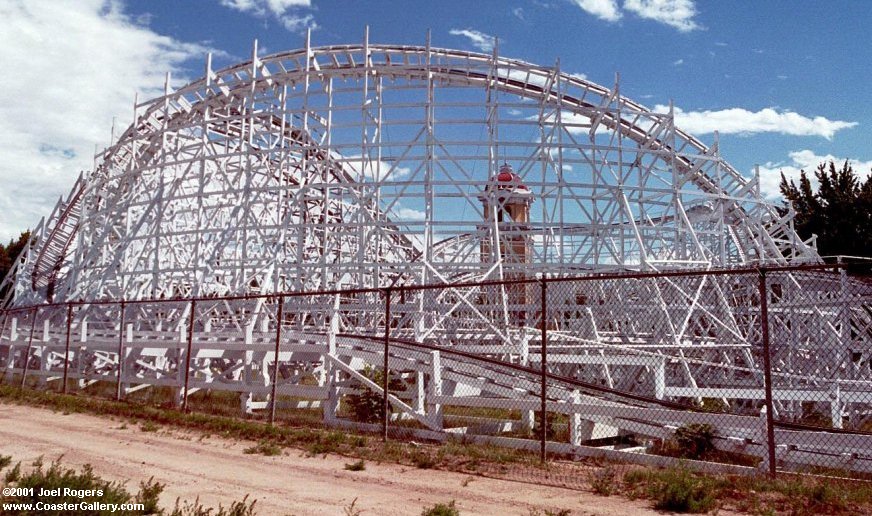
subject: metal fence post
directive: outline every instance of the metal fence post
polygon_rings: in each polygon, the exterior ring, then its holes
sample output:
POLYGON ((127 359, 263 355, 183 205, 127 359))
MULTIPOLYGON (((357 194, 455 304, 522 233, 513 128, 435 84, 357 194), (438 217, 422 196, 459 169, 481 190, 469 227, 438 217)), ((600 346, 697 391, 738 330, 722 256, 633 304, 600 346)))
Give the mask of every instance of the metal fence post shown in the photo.
POLYGON ((32 343, 35 326, 36 318, 39 308, 35 306, 34 311, 32 316, 31 325, 27 347, 25 351, 24 362, 22 370, 22 375, 20 385, 21 389, 25 387, 26 377, 29 367, 30 354, 32 347, 32 343))
POLYGON ((184 387, 182 403, 182 412, 187 414, 188 408, 188 400, 189 380, 190 368, 192 349, 193 333, 195 318, 196 300, 192 298, 191 305, 191 311, 189 321, 186 356, 185 359, 185 366, 184 387))
POLYGON ((63 374, 62 393, 67 394, 68 371, 69 367, 69 356, 71 333, 72 309, 72 303, 67 303, 67 309, 66 332, 65 343, 64 366, 63 374))
POLYGON ((389 287, 384 290, 385 294, 385 318, 384 341, 383 379, 383 420, 382 418, 383 441, 387 442, 388 436, 389 402, 388 398, 389 392, 389 347, 391 316, 391 305, 392 289, 389 287))
POLYGON ((284 303, 284 297, 279 295, 278 301, 275 344, 274 365, 273 364, 271 383, 270 411, 269 424, 274 424, 276 411, 277 376, 279 371, 279 361, 280 345, 282 333, 283 307, 284 303))
POLYGON ((118 345, 117 354, 118 356, 116 390, 115 396, 116 402, 121 400, 123 364, 123 344, 125 329, 125 317, 126 301, 122 299, 120 307, 120 315, 118 341, 118 345))
POLYGON ((547 279, 543 276, 541 280, 540 288, 541 292, 541 315, 540 319, 541 329, 541 358, 540 363, 541 367, 540 406, 540 460, 543 464, 546 460, 547 415, 546 401, 547 387, 546 383, 547 373, 547 279))
POLYGON ((772 394, 771 361, 769 334, 768 307, 768 293, 765 268, 759 268, 758 273, 760 302, 761 334, 763 348, 764 388, 766 409, 768 468, 769 475, 774 478, 776 474, 776 464, 773 403, 772 394))

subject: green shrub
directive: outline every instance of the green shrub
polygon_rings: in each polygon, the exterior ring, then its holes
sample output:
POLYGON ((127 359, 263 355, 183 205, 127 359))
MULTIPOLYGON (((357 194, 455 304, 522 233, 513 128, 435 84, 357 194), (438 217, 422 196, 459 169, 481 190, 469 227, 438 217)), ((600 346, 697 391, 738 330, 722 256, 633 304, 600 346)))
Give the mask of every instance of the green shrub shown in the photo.
MULTIPOLYGON (((90 465, 85 465, 79 473, 73 469, 62 468, 59 461, 53 462, 46 470, 40 460, 36 460, 33 469, 19 478, 16 483, 16 487, 23 488, 33 488, 33 496, 26 495, 7 498, 5 502, 34 503, 45 500, 39 494, 42 489, 58 489, 62 494, 65 488, 76 490, 101 490, 103 495, 81 498, 71 495, 62 495, 51 498, 51 502, 56 504, 69 503, 79 503, 83 501, 97 501, 107 504, 120 504, 132 502, 132 497, 120 483, 102 480, 94 474, 90 465)), ((31 512, 23 511, 16 514, 43 514, 35 510, 31 512)), ((102 511, 95 514, 105 514, 102 511)), ((105 513, 109 514, 108 509, 105 513)))
POLYGON ((698 513, 708 512, 716 507, 717 490, 712 479, 705 477, 698 477, 685 468, 680 467, 665 470, 652 479, 648 486, 650 495, 655 501, 655 508, 677 512, 698 513))
POLYGON ((180 505, 178 498, 171 516, 252 516, 256 514, 254 508, 257 501, 247 502, 248 496, 246 495, 242 501, 234 501, 230 506, 226 508, 220 505, 216 513, 214 508, 202 506, 197 498, 193 503, 186 501, 180 505))
POLYGON ((11 465, 12 457, 10 456, 4 456, 0 455, 0 471, 1 471, 6 468, 10 463, 11 465))
MULTIPOLYGON (((382 421, 384 416, 384 405, 383 395, 375 392, 364 386, 361 385, 362 393, 347 396, 347 403, 351 411, 352 418, 357 422, 368 423, 377 423, 382 421)), ((366 377, 380 387, 384 386, 384 374, 383 369, 375 369, 370 366, 366 366, 361 374, 366 377)), ((388 391, 404 389, 403 381, 400 378, 389 377, 388 384, 388 391)))
POLYGON ((716 448, 713 441, 717 433, 715 428, 708 424, 704 424, 692 423, 694 424, 685 425, 676 429, 674 437, 682 457, 692 459, 700 459, 716 448))
POLYGON ((411 458, 413 463, 417 468, 424 469, 432 469, 438 464, 438 460, 433 456, 426 452, 421 451, 417 451, 412 454, 411 458))
POLYGON ((456 508, 454 499, 447 504, 438 503, 431 507, 424 509, 421 514, 423 516, 460 516, 460 511, 456 508))
POLYGON ((144 509, 142 512, 145 514, 156 514, 161 513, 161 511, 158 504, 160 495, 164 489, 165 485, 158 482, 155 482, 153 476, 147 481, 140 482, 140 489, 135 498, 135 503, 140 503, 144 505, 144 509))
POLYGON ((15 482, 20 478, 21 468, 21 464, 19 461, 11 470, 7 471, 4 478, 7 483, 15 482))

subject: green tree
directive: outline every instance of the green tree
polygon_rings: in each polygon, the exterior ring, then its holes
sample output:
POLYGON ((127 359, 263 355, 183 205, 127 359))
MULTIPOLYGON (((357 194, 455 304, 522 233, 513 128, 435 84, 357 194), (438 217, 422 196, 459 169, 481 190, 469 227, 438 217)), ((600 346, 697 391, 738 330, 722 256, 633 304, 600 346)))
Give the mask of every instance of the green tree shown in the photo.
POLYGON ((793 206, 796 212, 795 229, 804 240, 816 233, 819 253, 823 256, 843 255, 854 256, 872 256, 872 178, 868 178, 864 183, 847 161, 839 169, 833 161, 821 163, 813 173, 819 184, 817 191, 813 190, 809 176, 804 170, 800 172, 799 185, 792 180, 788 181, 782 173, 780 188, 782 194, 793 206))
MULTIPOLYGON (((11 269, 14 262, 18 257, 26 245, 30 237, 30 232, 26 231, 21 233, 17 240, 10 240, 9 244, 5 246, 0 242, 0 281, 3 280, 11 269)), ((0 297, 2 299, 5 289, 0 292, 0 297)))

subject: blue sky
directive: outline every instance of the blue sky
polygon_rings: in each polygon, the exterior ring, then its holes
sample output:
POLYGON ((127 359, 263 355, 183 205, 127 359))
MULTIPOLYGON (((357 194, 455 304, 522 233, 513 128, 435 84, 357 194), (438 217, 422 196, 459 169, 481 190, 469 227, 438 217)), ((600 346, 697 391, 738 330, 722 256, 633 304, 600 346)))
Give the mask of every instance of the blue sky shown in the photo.
POLYGON ((674 101, 679 126, 710 144, 715 127, 720 129, 721 155, 749 177, 756 163, 761 166, 765 192, 774 197, 781 169, 791 177, 829 157, 854 160, 865 176, 872 166, 872 104, 868 90, 872 73, 872 5, 865 2, 728 2, 677 0, 544 0, 404 2, 380 1, 273 0, 105 1, 0 0, 0 60, 8 70, 0 79, 0 207, 0 240, 36 223, 72 185, 79 171, 90 167, 94 149, 108 144, 113 117, 120 129, 130 122, 134 93, 145 99, 160 93, 165 72, 171 71, 177 84, 202 74, 205 53, 212 50, 217 67, 248 58, 255 38, 263 54, 302 47, 306 28, 312 28, 313 46, 361 42, 367 24, 372 42, 423 45, 429 28, 434 46, 486 51, 498 37, 500 54, 544 65, 559 64, 566 72, 583 74, 591 81, 612 86, 619 71, 622 94, 656 110, 674 101))

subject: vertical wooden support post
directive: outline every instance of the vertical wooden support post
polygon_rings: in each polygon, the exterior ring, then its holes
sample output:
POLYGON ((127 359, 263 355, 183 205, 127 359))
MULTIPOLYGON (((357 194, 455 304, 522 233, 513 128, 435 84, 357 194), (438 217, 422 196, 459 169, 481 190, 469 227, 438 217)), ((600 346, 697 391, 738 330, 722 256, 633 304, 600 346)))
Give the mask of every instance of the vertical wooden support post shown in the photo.
POLYGON ((183 393, 182 406, 182 412, 187 414, 188 408, 188 402, 189 380, 192 349, 193 333, 195 320, 196 300, 191 300, 190 312, 187 340, 187 347, 185 357, 185 369, 183 393))
POLYGON ((7 359, 6 370, 4 376, 4 382, 11 384, 13 383, 14 368, 15 360, 14 361, 15 353, 15 342, 18 338, 18 317, 17 315, 11 318, 9 344, 7 359))
POLYGON ((269 425, 274 424, 276 411, 277 378, 279 371, 279 360, 280 346, 282 334, 282 325, 284 300, 284 296, 278 296, 278 304, 276 320, 276 330, 274 356, 274 362, 271 377, 271 383, 270 410, 269 425))
POLYGON ((547 282, 544 275, 540 282, 541 292, 541 315, 540 319, 541 329, 541 359, 540 364, 541 368, 540 423, 540 460, 543 464, 546 459, 547 416, 546 398, 547 390, 546 380, 547 374, 547 282))
POLYGON ((388 436, 388 420, 390 415, 388 395, 389 397, 389 348, 391 317, 391 302, 392 292, 391 288, 384 289, 385 299, 385 318, 384 341, 383 374, 383 416, 382 421, 383 441, 387 442, 388 436))
POLYGON ((431 351, 431 373, 430 382, 428 386, 427 401, 428 399, 427 413, 430 420, 435 428, 439 429, 443 429, 443 418, 442 405, 438 402, 438 398, 442 396, 442 384, 441 357, 438 349, 431 351))
POLYGON ((31 326, 29 335, 28 344, 25 351, 24 360, 20 385, 21 388, 24 388, 27 374, 29 368, 30 354, 32 347, 33 336, 35 327, 36 319, 38 312, 38 307, 35 307, 33 313, 31 322, 31 326))
POLYGON ((123 366, 124 358, 124 347, 123 345, 125 329, 125 319, 126 301, 122 300, 120 306, 120 317, 118 329, 117 364, 116 377, 116 384, 115 401, 121 401, 122 387, 123 366))
MULTIPOLYGON (((573 410, 569 415, 569 440, 571 445, 576 446, 580 445, 582 440, 581 437, 581 414, 577 412, 577 408, 573 410)), ((571 393, 570 397, 572 404, 581 404, 581 394, 578 389, 574 389, 571 393)))
POLYGON ((766 270, 762 267, 758 272, 761 326, 761 334, 763 349, 764 386, 766 410, 768 470, 769 475, 774 478, 776 474, 776 468, 773 403, 772 396, 771 362, 768 317, 768 294, 766 280, 766 270))
POLYGON ((660 357, 657 361, 656 365, 654 368, 654 388, 655 398, 660 400, 664 399, 665 393, 665 358, 660 357))
POLYGON ((67 395, 67 385, 68 379, 70 342, 71 336, 72 312, 73 308, 71 303, 68 303, 67 307, 66 330, 65 342, 64 363, 62 388, 61 392, 67 395))

